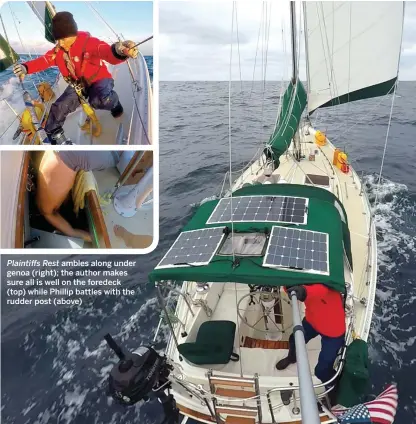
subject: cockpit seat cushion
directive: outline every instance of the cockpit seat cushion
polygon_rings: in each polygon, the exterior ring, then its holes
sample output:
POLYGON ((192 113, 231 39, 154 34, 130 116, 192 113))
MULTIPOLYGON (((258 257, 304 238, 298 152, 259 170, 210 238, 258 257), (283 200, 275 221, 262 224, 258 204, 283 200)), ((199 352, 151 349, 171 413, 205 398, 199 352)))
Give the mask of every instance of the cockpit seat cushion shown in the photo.
POLYGON ((239 361, 239 356, 233 352, 236 327, 235 323, 231 321, 207 321, 202 324, 199 329, 195 343, 184 343, 178 346, 179 353, 187 360, 193 364, 200 365, 227 364, 230 360, 239 361))

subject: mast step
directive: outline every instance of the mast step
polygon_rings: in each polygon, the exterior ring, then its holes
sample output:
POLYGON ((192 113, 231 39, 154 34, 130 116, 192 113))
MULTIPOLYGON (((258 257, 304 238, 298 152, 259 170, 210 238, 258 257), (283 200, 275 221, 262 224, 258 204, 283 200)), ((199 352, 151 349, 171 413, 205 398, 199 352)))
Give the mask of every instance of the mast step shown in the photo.
POLYGON ((211 376, 210 379, 210 383, 217 385, 229 386, 238 387, 247 387, 254 388, 255 382, 254 384, 254 379, 248 378, 243 378, 232 376, 224 376, 220 375, 222 376, 211 376))
POLYGON ((225 414, 230 415, 234 417, 249 417, 256 418, 257 416, 258 411, 256 407, 239 406, 223 404, 222 405, 218 405, 216 408, 216 412, 219 414, 225 414))

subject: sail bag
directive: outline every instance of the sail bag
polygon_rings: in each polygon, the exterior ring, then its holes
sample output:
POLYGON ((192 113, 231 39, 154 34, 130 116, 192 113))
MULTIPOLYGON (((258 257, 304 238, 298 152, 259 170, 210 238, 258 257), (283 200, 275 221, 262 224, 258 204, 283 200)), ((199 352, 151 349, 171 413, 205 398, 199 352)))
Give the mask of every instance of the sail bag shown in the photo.
POLYGON ((350 407, 360 403, 367 394, 370 388, 370 382, 368 366, 368 350, 367 343, 360 339, 355 339, 347 348, 345 360, 345 365, 341 375, 337 391, 337 403, 346 407, 350 407))

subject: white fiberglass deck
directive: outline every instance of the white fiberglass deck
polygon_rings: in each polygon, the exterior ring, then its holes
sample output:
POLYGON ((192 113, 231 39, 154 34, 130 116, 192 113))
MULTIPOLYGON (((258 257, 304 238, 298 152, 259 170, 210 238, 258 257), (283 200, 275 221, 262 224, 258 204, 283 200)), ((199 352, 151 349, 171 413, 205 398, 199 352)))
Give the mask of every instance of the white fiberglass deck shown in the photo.
MULTIPOLYGON (((317 179, 314 184, 333 192, 343 204, 346 211, 351 238, 353 271, 345 260, 344 267, 345 281, 351 285, 352 297, 347 302, 350 307, 346 317, 347 329, 354 315, 354 331, 365 341, 368 336, 373 308, 376 282, 376 245, 374 224, 371 220, 371 213, 368 201, 360 180, 353 168, 346 174, 333 165, 334 146, 329 142, 324 146, 317 146, 314 141, 315 131, 311 128, 306 132, 304 127, 301 132, 302 150, 305 156, 300 162, 294 160, 291 146, 288 152, 280 158, 280 165, 270 176, 270 171, 265 169, 265 163, 261 158, 252 163, 235 182, 233 188, 233 192, 245 184, 256 183, 283 183, 304 184, 308 181, 307 173, 317 179), (308 159, 311 152, 315 154, 314 160, 308 159)), ((180 296, 175 313, 184 325, 175 325, 175 333, 179 343, 194 341, 200 325, 206 320, 229 320, 238 323, 234 345, 234 352, 240 355, 240 361, 216 366, 197 366, 180 359, 176 348, 171 338, 167 350, 167 355, 175 364, 175 375, 184 381, 200 386, 209 392, 208 380, 206 374, 210 368, 215 376, 253 377, 254 373, 259 375, 259 391, 264 395, 270 388, 298 386, 297 369, 295 364, 282 371, 276 371, 275 366, 276 362, 287 355, 287 349, 271 349, 242 347, 246 336, 258 339, 267 339, 269 335, 249 328, 237 315, 237 304, 249 291, 249 287, 243 284, 225 283, 210 283, 210 292, 203 294, 195 294, 195 283, 185 282, 182 291, 190 294, 193 304, 194 318, 189 312, 185 301, 180 296), (213 312, 212 316, 208 316, 203 307, 194 305, 202 299, 213 312), (180 337, 184 329, 187 333, 187 337, 180 337)), ((205 414, 209 411, 195 399, 191 399, 183 388, 175 385, 174 394, 179 404, 205 414)), ((320 351, 320 338, 318 337, 308 343, 307 348, 312 376, 320 351)), ((280 408, 275 415, 276 422, 297 421, 300 417, 291 414, 289 406, 280 408)), ((292 331, 291 309, 284 301, 282 305, 285 324, 289 326, 280 340, 287 340, 292 331)), ((273 402, 280 402, 279 391, 273 393, 273 402)), ((263 423, 269 423, 271 418, 266 412, 263 417, 263 423)), ((262 398, 262 411, 267 410, 267 405, 262 398)), ((313 375, 314 384, 321 382, 313 375)), ((240 404, 248 404, 240 399, 240 404)))

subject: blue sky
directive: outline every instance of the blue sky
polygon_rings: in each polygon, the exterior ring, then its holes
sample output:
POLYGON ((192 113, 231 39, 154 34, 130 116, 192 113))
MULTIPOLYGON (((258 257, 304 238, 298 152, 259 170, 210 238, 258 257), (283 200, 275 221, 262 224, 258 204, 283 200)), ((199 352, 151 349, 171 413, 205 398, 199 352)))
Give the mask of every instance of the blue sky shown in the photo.
MULTIPOLYGON (((123 1, 96 1, 90 3, 118 34, 122 34, 127 39, 131 39, 138 42, 153 34, 153 3, 148 1, 127 2, 123 1)), ((16 23, 25 48, 33 53, 43 53, 53 46, 43 38, 44 33, 39 21, 35 16, 26 2, 19 1, 5 2, 0 1, 0 12, 5 23, 9 39, 13 47, 19 52, 23 50, 13 21, 10 6, 17 19, 16 23)), ((72 13, 78 25, 79 30, 88 31, 92 35, 107 41, 116 41, 114 35, 88 6, 88 2, 53 1, 57 11, 68 11, 72 13)), ((149 41, 141 47, 142 54, 152 55, 153 42, 149 41)), ((0 32, 4 33, 2 27, 0 32)))

